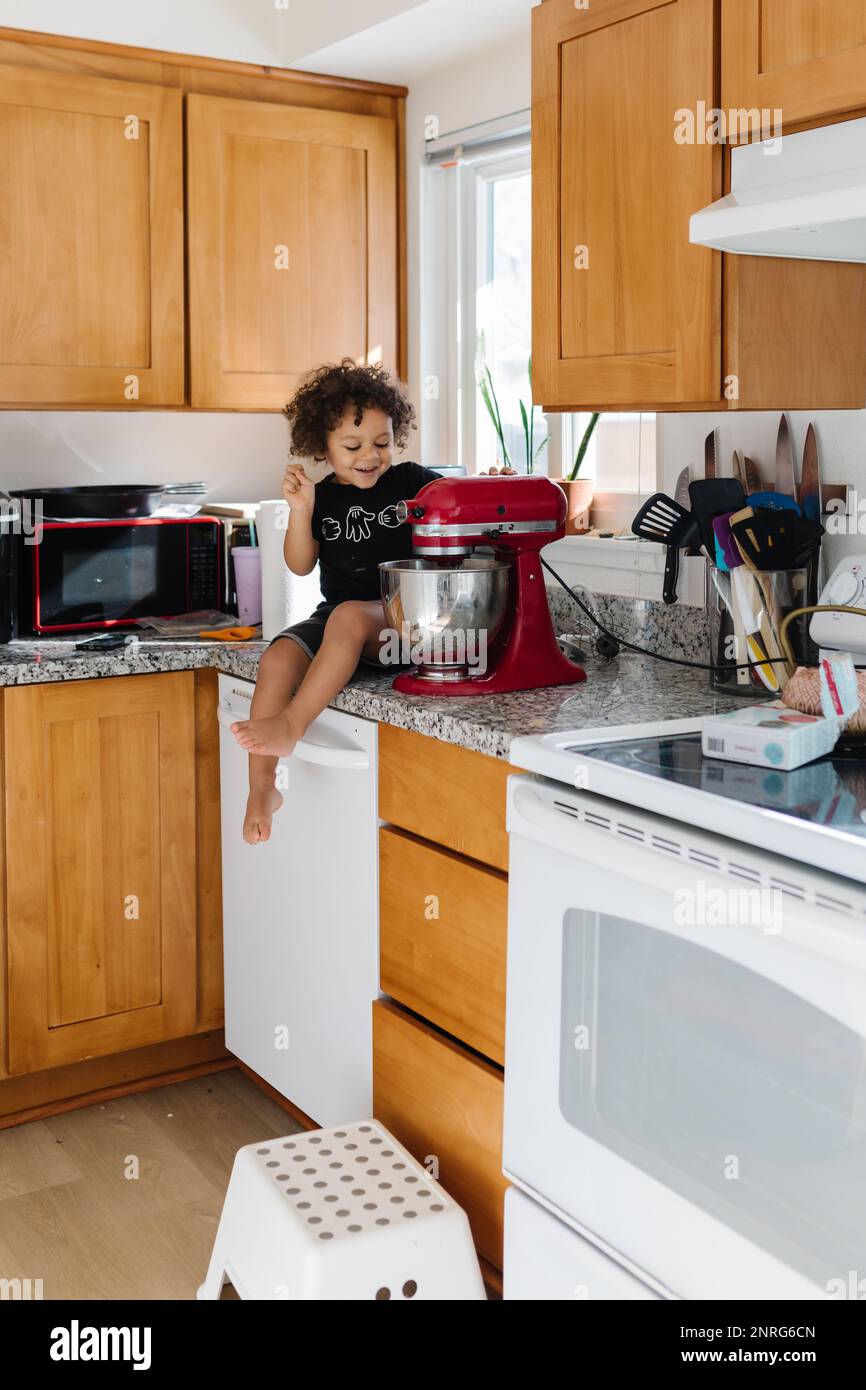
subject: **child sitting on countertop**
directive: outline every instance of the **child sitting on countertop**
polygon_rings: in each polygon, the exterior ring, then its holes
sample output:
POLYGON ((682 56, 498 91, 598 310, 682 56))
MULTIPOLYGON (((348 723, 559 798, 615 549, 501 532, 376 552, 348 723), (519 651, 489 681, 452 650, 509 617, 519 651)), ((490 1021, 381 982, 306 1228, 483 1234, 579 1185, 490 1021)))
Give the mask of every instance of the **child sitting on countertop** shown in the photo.
POLYGON ((285 411, 292 427, 291 455, 326 460, 334 471, 314 486, 299 463, 287 465, 282 491, 291 511, 283 548, 286 566, 296 575, 308 575, 319 562, 322 601, 310 617, 289 627, 276 638, 262 656, 249 719, 230 726, 238 742, 249 754, 250 789, 243 828, 244 840, 254 844, 269 839, 272 817, 284 799, 275 786, 276 761, 291 752, 308 727, 352 677, 361 657, 378 662, 386 621, 380 590, 379 563, 412 557, 412 528, 400 521, 397 503, 411 499, 438 474, 413 462, 393 464, 392 453, 405 445, 416 415, 403 387, 379 365, 358 366, 349 358, 338 365, 322 365, 303 382, 285 411))

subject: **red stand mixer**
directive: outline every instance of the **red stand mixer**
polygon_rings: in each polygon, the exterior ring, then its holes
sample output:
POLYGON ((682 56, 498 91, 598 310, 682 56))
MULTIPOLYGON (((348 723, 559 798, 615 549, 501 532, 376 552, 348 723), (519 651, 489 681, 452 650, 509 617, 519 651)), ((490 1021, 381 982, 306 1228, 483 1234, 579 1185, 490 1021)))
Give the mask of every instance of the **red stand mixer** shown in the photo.
POLYGON ((412 643, 410 656, 404 639, 402 661, 413 661, 415 669, 396 678, 393 687, 402 693, 448 695, 492 694, 582 682, 586 672, 561 652, 553 629, 539 551, 565 534, 566 500, 562 491, 546 477, 443 477, 425 485, 415 499, 400 506, 412 528, 415 559, 380 565, 383 599, 389 624, 412 643), (477 556, 478 548, 493 548, 493 557, 477 556))

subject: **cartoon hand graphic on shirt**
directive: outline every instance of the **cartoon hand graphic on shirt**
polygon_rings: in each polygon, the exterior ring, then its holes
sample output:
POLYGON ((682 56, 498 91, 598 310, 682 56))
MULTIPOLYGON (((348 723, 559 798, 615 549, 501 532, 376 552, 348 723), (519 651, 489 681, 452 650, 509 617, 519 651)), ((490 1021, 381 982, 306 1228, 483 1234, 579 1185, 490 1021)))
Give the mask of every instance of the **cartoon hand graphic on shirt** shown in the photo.
POLYGON ((340 521, 330 517, 323 517, 321 527, 323 539, 327 541, 334 541, 338 539, 341 533, 340 521))
POLYGON ((378 516, 378 520, 380 524, 388 528, 395 528, 403 524, 400 510, 401 504, 392 504, 383 509, 378 516))
POLYGON ((346 519, 346 538, 351 541, 359 541, 371 538, 369 522, 375 519, 375 514, 369 512, 359 506, 349 508, 346 519))

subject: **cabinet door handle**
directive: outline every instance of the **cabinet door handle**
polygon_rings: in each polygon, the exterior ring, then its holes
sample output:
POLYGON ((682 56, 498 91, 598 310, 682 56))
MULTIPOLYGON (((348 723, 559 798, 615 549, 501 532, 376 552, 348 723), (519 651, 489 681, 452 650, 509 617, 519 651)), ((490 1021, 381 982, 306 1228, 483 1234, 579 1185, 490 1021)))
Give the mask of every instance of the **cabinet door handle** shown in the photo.
MULTIPOLYGON (((370 766, 370 757, 366 751, 349 744, 322 744, 303 738, 296 745, 292 757, 307 763, 347 770, 368 770, 370 766)), ((218 719, 220 724, 230 730, 232 725, 240 719, 247 717, 220 705, 218 709, 218 719)))

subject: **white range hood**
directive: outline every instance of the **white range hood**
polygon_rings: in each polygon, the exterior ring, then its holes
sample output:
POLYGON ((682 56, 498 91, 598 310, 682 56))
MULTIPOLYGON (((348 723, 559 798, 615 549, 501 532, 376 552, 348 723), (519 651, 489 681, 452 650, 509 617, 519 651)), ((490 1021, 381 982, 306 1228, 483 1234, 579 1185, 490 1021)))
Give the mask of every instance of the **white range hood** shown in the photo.
POLYGON ((858 119, 731 149, 731 193, 690 217, 690 242, 737 254, 866 263, 866 119, 858 119))

